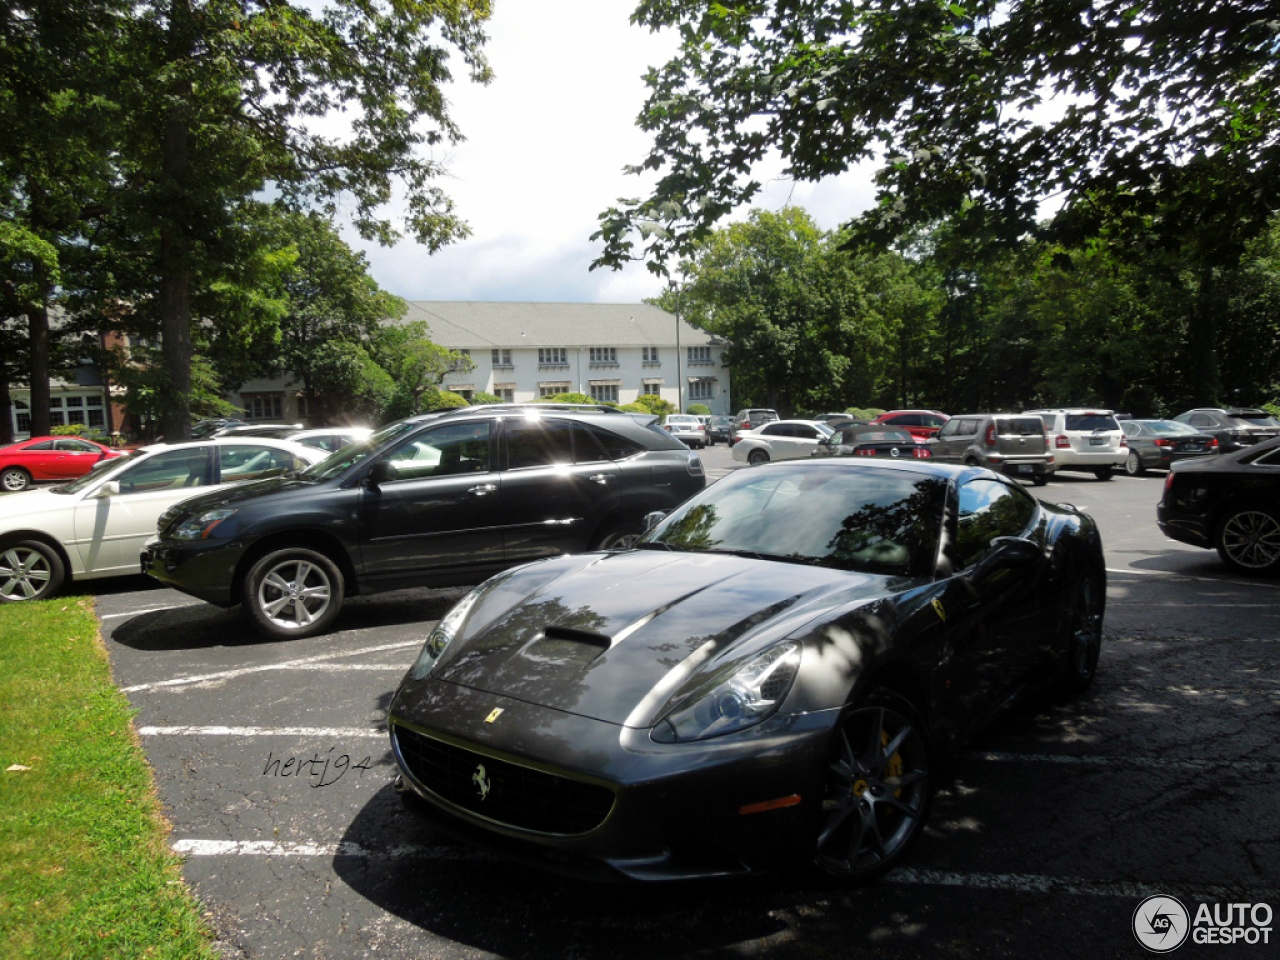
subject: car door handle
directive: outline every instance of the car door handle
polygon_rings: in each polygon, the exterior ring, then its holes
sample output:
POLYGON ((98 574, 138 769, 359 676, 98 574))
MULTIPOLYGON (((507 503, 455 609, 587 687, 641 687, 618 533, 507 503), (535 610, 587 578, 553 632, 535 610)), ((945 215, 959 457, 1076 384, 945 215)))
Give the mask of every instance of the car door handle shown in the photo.
POLYGON ((481 484, 468 489, 468 493, 480 497, 496 491, 497 487, 493 484, 481 484))
POLYGON ((601 485, 607 485, 609 481, 608 475, 602 474, 595 474, 588 479, 601 485))

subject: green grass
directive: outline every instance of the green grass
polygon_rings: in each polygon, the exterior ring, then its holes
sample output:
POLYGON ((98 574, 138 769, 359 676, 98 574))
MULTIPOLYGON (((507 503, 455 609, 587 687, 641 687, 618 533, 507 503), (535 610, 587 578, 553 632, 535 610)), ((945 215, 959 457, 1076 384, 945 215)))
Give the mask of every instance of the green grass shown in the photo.
POLYGON ((0 957, 122 960, 147 957, 192 960, 216 958, 199 906, 180 876, 180 861, 167 847, 167 832, 151 773, 131 723, 133 710, 112 682, 108 660, 89 598, 56 599, 0 606, 0 957), (25 771, 8 771, 13 764, 28 767, 25 771))

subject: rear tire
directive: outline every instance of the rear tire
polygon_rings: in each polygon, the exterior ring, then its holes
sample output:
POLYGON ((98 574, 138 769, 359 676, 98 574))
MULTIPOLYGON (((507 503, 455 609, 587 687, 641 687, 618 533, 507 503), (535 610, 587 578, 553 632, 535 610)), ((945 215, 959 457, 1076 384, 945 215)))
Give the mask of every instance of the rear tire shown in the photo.
POLYGON ((0 488, 7 492, 16 492, 26 489, 32 483, 32 476, 25 470, 18 467, 9 467, 0 472, 0 488))
POLYGON ((1063 694, 1074 695, 1084 692, 1092 683, 1097 671, 1102 639, 1102 623, 1105 606, 1105 573, 1095 566, 1086 572, 1071 586, 1070 608, 1065 611, 1063 630, 1066 649, 1066 665, 1059 685, 1063 694))
POLYGON ((1131 451, 1126 460, 1124 467, 1126 474, 1132 477, 1140 476, 1145 472, 1145 468, 1141 461, 1141 458, 1136 451, 1131 451))
POLYGON ((1103 481, 1108 481, 1112 479, 1113 473, 1113 467, 1109 465, 1105 467, 1095 468, 1094 473, 1098 480, 1103 481))
POLYGON ((11 603, 44 599, 57 593, 65 581, 65 567, 57 551, 48 545, 38 540, 11 541, 0 548, 0 603, 11 603))
POLYGON ((637 521, 619 521, 607 527, 597 538, 591 548, 592 550, 617 551, 630 549, 638 541, 645 531, 641 522, 637 521))
POLYGON ((755 449, 750 452, 747 459, 750 465, 759 465, 768 462, 770 458, 767 452, 761 449, 755 449))
POLYGON ((1245 505, 1236 508, 1226 515, 1218 526, 1215 538, 1216 549, 1225 564, 1236 571, 1249 574, 1273 574, 1280 570, 1280 516, 1271 508, 1258 505, 1245 505))
POLYGON ((329 558, 314 550, 291 547, 274 551, 259 559, 246 573, 242 586, 242 606, 245 614, 256 629, 274 639, 302 638, 323 632, 333 623, 341 609, 344 597, 344 582, 340 570, 329 558))

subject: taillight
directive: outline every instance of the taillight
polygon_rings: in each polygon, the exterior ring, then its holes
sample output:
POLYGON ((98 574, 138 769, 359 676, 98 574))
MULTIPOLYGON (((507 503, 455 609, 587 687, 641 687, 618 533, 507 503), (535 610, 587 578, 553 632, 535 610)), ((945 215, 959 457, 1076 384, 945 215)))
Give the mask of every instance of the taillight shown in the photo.
POLYGON ((996 438, 997 436, 995 424, 991 423, 987 428, 984 442, 987 447, 996 446, 996 438))
POLYGON ((1209 448, 1217 448, 1219 444, 1218 438, 1215 436, 1210 438, 1206 445, 1209 448))
POLYGON ((1168 447, 1173 445, 1172 441, 1166 438, 1161 437, 1154 440, 1154 444, 1158 447, 1168 447))
POLYGON ((929 448, 921 446, 916 446, 913 451, 913 457, 917 459, 929 459, 932 455, 929 448))
POLYGON ((855 455, 866 456, 875 456, 877 451, 873 448, 859 448, 854 451, 855 455))
POLYGON ((1170 470, 1166 476, 1164 487, 1164 491, 1167 495, 1172 486, 1174 478, 1174 471, 1170 470))
POLYGON ((1069 438, 1065 435, 1057 435, 1055 442, 1055 446, 1058 448, 1070 448, 1071 444, 1069 438))
POLYGON ((1119 441, 1119 448, 1123 449, 1128 447, 1127 438, 1122 436, 1119 441))

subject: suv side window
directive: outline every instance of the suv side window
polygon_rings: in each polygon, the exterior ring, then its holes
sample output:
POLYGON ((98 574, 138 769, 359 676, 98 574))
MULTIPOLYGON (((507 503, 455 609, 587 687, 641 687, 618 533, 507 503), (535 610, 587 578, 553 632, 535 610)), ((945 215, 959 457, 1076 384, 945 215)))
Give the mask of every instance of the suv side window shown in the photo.
POLYGON ((996 480, 976 479, 961 486, 958 493, 958 511, 955 561, 958 569, 968 568, 986 553, 990 541, 999 536, 1018 536, 1025 531, 1035 513, 1035 501, 1021 489, 996 480))
POLYGON ((572 422, 554 419, 506 420, 505 427, 508 469, 516 469, 573 463, 572 422))
POLYGON ((386 457, 396 468, 396 480, 418 480, 430 477, 489 471, 489 421, 446 424, 420 433, 390 452, 386 457))
POLYGON ((593 424, 576 422, 573 429, 575 461, 581 463, 607 460, 614 461, 623 460, 643 452, 645 448, 640 444, 593 424))
POLYGON ((1217 425, 1215 419, 1206 414, 1198 413, 1193 413, 1190 417, 1190 423, 1195 426, 1202 427, 1212 427, 1217 425))

